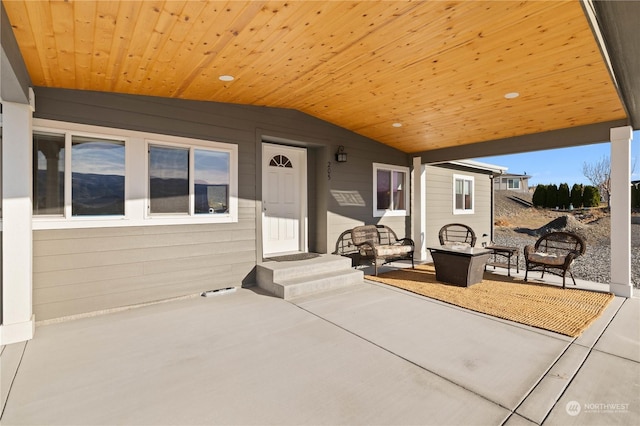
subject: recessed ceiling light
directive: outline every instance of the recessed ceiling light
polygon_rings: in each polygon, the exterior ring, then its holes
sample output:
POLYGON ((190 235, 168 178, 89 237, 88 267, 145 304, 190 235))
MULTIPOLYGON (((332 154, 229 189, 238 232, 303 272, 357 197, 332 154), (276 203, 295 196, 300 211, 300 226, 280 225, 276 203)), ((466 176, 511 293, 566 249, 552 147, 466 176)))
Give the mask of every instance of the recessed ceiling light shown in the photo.
POLYGON ((511 92, 506 94, 503 96, 507 99, 513 99, 518 97, 521 95, 517 92, 511 92))
POLYGON ((396 122, 392 124, 392 126, 397 128, 402 127, 402 123, 396 122))
POLYGON ((219 75, 219 80, 226 82, 229 82, 234 80, 234 77, 230 75, 221 75, 220 77, 219 75))

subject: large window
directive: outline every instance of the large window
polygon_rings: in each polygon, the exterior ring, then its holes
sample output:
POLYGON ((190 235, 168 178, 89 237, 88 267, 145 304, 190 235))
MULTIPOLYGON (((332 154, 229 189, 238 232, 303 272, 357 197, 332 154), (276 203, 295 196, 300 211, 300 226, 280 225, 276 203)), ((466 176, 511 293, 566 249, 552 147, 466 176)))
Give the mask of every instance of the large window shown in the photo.
POLYGON ((387 165, 374 163, 373 168, 374 206, 373 212, 374 217, 389 216, 404 216, 408 215, 408 195, 409 197, 408 185, 409 169, 406 167, 387 165))
POLYGON ((152 144, 149 148, 149 211, 150 215, 159 214, 225 214, 229 212, 230 153, 224 151, 152 144), (191 198, 193 203, 188 203, 191 198))
POLYGON ((474 211, 474 179, 472 176, 454 175, 453 179, 454 185, 454 214, 472 214, 474 211))
POLYGON ((53 229, 218 223, 238 222, 238 146, 233 144, 118 129, 39 119, 34 119, 33 142, 33 229, 53 229))
POLYGON ((101 216, 108 215, 123 216, 125 195, 125 145, 123 141, 62 134, 34 132, 33 138, 34 148, 34 161, 33 192, 34 196, 33 215, 76 216, 101 216), (66 159, 66 152, 71 152, 70 159, 66 159), (67 166, 70 160, 70 171, 67 166))

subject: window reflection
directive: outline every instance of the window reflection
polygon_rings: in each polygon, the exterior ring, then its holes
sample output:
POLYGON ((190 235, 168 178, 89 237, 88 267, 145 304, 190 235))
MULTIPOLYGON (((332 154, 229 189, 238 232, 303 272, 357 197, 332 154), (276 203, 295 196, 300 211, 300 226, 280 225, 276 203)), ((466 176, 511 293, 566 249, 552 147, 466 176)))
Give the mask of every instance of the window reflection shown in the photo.
POLYGON ((150 146, 149 153, 149 177, 150 199, 150 213, 189 213, 189 150, 187 149, 158 146, 150 146))
POLYGON ((469 211, 473 210, 473 180, 469 179, 461 178, 455 178, 455 209, 462 211, 469 211))
POLYGON ((65 136, 57 134, 33 134, 34 151, 33 159, 34 163, 33 170, 35 171, 33 181, 33 215, 63 215, 64 211, 64 180, 65 136))
POLYGON ((377 170, 377 204, 376 208, 379 210, 386 210, 390 208, 391 200, 391 171, 387 170, 377 170))
POLYGON ((379 169, 377 171, 377 189, 376 208, 379 210, 406 210, 405 181, 406 172, 379 169))
POLYGON ((229 213, 229 198, 230 154, 225 152, 221 152, 206 150, 200 150, 196 149, 194 152, 194 158, 195 168, 194 172, 195 190, 195 206, 194 210, 196 214, 213 213, 229 213))
POLYGON ((406 210, 405 201, 406 198, 404 193, 405 189, 405 172, 393 171, 393 210, 406 210))
POLYGON ((91 215, 124 215, 125 181, 125 145, 123 141, 116 141, 85 137, 73 136, 72 141, 71 155, 72 187, 72 216, 91 215))

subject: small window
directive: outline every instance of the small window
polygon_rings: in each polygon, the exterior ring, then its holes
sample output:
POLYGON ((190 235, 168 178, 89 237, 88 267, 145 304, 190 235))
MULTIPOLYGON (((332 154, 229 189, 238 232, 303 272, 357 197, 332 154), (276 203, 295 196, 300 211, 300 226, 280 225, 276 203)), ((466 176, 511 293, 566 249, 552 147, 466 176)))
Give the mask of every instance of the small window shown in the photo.
POLYGON ((508 179, 507 181, 507 185, 508 189, 520 189, 520 180, 518 179, 508 179))
POLYGON ((474 213, 474 179, 472 176, 454 175, 454 214, 470 214, 474 213))
POLYGON ((378 164, 374 163, 373 168, 374 210, 373 211, 374 217, 391 216, 404 216, 408 215, 408 198, 409 194, 408 187, 409 169, 406 167, 378 164))

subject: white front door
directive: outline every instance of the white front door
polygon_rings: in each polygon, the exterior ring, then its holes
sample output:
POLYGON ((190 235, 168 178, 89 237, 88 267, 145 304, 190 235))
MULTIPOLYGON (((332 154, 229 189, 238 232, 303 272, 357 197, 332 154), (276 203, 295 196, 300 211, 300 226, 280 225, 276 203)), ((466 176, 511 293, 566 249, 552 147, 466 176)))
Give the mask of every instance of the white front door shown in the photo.
POLYGON ((262 217, 263 239, 263 257, 281 253, 306 251, 306 149, 264 143, 263 148, 263 173, 262 185, 263 205, 262 217))

